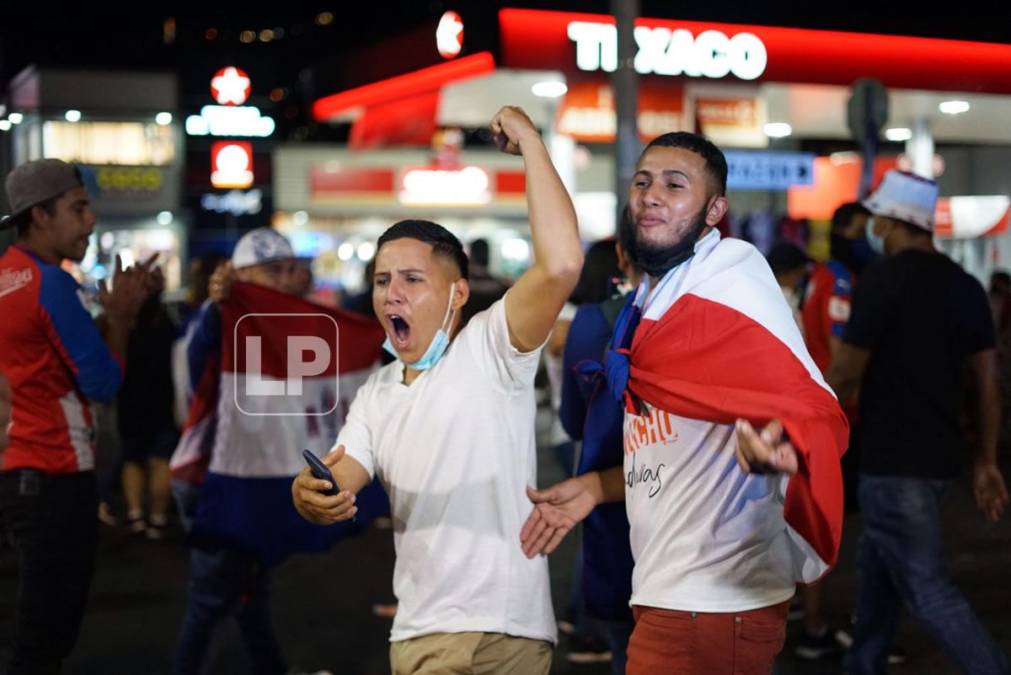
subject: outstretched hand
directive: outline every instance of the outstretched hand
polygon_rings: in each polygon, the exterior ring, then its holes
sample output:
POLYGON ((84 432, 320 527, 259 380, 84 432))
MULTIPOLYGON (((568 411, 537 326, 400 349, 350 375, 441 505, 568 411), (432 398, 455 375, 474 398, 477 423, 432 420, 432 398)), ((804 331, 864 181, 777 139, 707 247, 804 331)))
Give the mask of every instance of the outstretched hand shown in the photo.
POLYGON ((530 559, 539 554, 549 554, 555 551, 567 533, 589 514, 596 505, 596 501, 580 478, 572 478, 540 491, 528 486, 526 493, 535 506, 521 530, 520 539, 524 554, 530 559))

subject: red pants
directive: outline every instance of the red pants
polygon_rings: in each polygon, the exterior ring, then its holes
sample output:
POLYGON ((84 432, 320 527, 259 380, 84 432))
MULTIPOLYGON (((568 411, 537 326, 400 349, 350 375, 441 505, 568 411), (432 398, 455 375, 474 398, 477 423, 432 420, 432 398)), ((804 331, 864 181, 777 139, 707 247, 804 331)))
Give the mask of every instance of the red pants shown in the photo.
POLYGON ((729 613, 708 613, 667 610, 637 606, 633 608, 636 623, 628 645, 627 675, 657 675, 666 674, 689 675, 767 675, 772 672, 775 657, 783 647, 789 601, 778 605, 749 611, 729 613))

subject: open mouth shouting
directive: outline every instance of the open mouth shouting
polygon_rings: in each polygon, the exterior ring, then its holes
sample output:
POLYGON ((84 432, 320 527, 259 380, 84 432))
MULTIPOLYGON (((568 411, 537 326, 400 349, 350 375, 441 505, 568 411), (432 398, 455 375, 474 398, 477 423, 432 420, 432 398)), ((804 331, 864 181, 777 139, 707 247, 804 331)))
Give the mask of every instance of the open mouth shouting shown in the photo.
POLYGON ((390 325, 391 329, 389 336, 395 348, 399 351, 404 351, 408 347, 411 329, 407 321, 399 315, 389 313, 386 317, 390 325))

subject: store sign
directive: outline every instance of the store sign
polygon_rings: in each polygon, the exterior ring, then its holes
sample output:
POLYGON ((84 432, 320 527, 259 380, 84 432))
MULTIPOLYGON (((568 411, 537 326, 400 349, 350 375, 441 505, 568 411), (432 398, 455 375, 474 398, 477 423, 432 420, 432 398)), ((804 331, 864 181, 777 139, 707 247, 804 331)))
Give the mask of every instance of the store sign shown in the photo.
POLYGON ((141 192, 148 193, 159 192, 163 186, 163 174, 160 169, 148 167, 103 166, 94 168, 95 185, 102 194, 113 192, 141 192))
POLYGON ((457 56, 462 49, 464 30, 462 19, 456 12, 447 11, 442 16, 437 27, 436 34, 437 49, 441 56, 448 59, 457 56))
MULTIPOLYGON (((706 30, 696 36, 686 29, 673 30, 663 27, 638 26, 633 30, 637 49, 633 67, 640 74, 699 77, 721 79, 731 74, 743 80, 755 80, 764 73, 768 60, 768 55, 764 44, 755 34, 742 32, 730 37, 718 30, 706 30)), ((618 68, 617 27, 611 24, 581 21, 568 23, 567 36, 576 45, 576 63, 580 70, 613 72, 618 68)))
MULTIPOLYGON (((1003 94, 1011 93, 1011 45, 915 37, 639 17, 635 19, 636 65, 640 72, 661 75, 676 71, 691 76, 710 77, 726 70, 728 75, 752 81, 757 77, 778 83, 827 84, 849 87, 859 78, 873 76, 894 88, 1003 94)), ((613 69, 617 66, 615 19, 609 15, 512 8, 499 9, 498 66, 511 69, 560 70, 566 74, 613 69)))
POLYGON ((212 95, 215 101, 221 105, 241 105, 247 101, 251 92, 251 81, 246 71, 230 66, 217 71, 213 77, 210 85, 212 95))
POLYGON ((263 116, 258 108, 251 106, 230 106, 208 105, 201 108, 200 115, 188 116, 185 123, 186 134, 196 136, 251 137, 269 137, 275 129, 275 121, 267 116, 263 116))
POLYGON ((1004 195, 995 196, 960 196, 938 199, 935 216, 935 235, 940 238, 970 239, 985 236, 989 237, 1006 233, 1011 223, 1011 198, 1004 195))
MULTIPOLYGON (((578 82, 571 85, 559 110, 556 131, 571 136, 581 142, 609 143, 615 140, 616 116, 612 90, 609 84, 602 82, 578 82)), ((639 87, 637 124, 640 139, 646 142, 664 133, 683 129, 682 92, 678 86, 661 87, 644 84, 639 87)))
POLYGON ((695 117, 698 122, 700 132, 716 144, 721 146, 725 145, 735 147, 768 147, 768 137, 763 130, 765 115, 763 102, 757 98, 745 98, 741 97, 723 98, 704 97, 694 100, 695 117))
POLYGON ((814 153, 726 151, 725 154, 728 166, 728 174, 727 185, 729 189, 744 190, 785 190, 794 186, 812 185, 814 181, 814 153))
POLYGON ((211 152, 211 185, 216 188, 248 188, 254 184, 252 143, 242 141, 224 141, 214 143, 211 152))
POLYGON ((470 166, 457 170, 436 169, 424 167, 407 168, 403 171, 398 199, 401 204, 416 206, 478 206, 488 204, 492 199, 489 176, 483 169, 475 166, 470 166))
POLYGON ((200 202, 202 208, 207 211, 230 214, 235 216, 254 215, 262 211, 262 192, 256 188, 245 192, 238 190, 232 190, 224 194, 207 193, 202 196, 200 202))
POLYGON ((83 164, 78 164, 84 184, 94 201, 94 208, 105 217, 136 217, 138 213, 156 213, 160 211, 173 211, 178 209, 179 197, 178 169, 174 167, 163 167, 111 164, 83 164))
MULTIPOLYGON (((466 165, 450 169, 436 165, 418 166, 414 165, 374 166, 347 165, 340 161, 312 163, 309 168, 308 187, 310 202, 314 207, 338 204, 345 206, 381 205, 386 206, 404 205, 421 206, 480 207, 488 205, 512 206, 525 204, 525 172, 521 169, 489 169, 466 165)), ((284 162, 280 170, 284 174, 284 162)), ((291 208, 305 208, 301 205, 291 208)))

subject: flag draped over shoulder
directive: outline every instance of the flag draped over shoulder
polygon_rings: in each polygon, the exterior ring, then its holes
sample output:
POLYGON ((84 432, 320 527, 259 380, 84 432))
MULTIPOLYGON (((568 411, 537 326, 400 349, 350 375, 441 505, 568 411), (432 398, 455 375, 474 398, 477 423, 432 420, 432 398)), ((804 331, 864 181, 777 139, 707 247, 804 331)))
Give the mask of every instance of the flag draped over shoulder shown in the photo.
MULTIPOLYGON (((781 420, 799 458, 799 471, 788 480, 783 513, 792 539, 801 553, 798 563, 798 577, 810 583, 836 562, 842 529, 843 499, 840 460, 848 444, 848 423, 837 401, 808 354, 789 309, 765 261, 754 247, 738 240, 721 240, 713 234, 698 243, 697 252, 680 283, 659 288, 645 309, 629 351, 628 403, 633 406, 635 397, 677 416, 728 425, 743 417, 760 429, 773 419, 781 420)), ((623 313, 634 311, 630 302, 623 313)))
POLYGON ((171 463, 173 478, 203 484, 191 534, 194 543, 211 542, 254 553, 267 564, 276 564, 292 553, 325 550, 341 537, 359 531, 388 508, 383 491, 376 482, 359 493, 357 520, 323 528, 301 519, 292 505, 291 482, 306 465, 301 450, 308 449, 321 457, 329 451, 357 390, 378 363, 383 331, 377 322, 355 314, 329 308, 252 284, 234 283, 228 301, 221 304, 221 345, 219 353, 208 359, 191 403, 188 419, 171 463))

